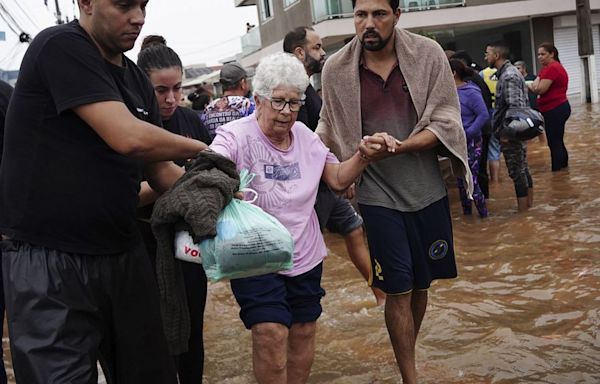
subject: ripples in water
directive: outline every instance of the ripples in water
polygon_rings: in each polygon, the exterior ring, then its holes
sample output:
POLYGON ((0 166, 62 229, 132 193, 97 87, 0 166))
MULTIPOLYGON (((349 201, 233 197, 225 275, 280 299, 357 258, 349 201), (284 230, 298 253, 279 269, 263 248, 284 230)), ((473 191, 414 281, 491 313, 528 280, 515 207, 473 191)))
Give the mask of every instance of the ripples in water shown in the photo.
MULTIPOLYGON (((491 187, 490 218, 483 220, 462 215, 454 187, 449 188, 459 271, 459 279, 436 282, 431 290, 429 306, 418 341, 417 362, 421 383, 600 383, 600 172, 597 160, 600 138, 600 107, 576 106, 567 127, 566 142, 570 152, 570 169, 556 173, 550 172, 548 148, 535 140, 530 144, 528 154, 535 188, 535 207, 525 214, 516 214, 516 201, 512 184, 504 168, 501 183, 491 187)), ((319 321, 316 357, 309 383, 399 383, 400 378, 383 320, 383 308, 375 306, 371 293, 346 257, 343 241, 339 237, 326 235, 330 256, 326 259, 323 284, 328 293, 323 301, 324 313, 319 321)), ((252 383, 250 336, 237 317, 237 307, 226 284, 211 285, 206 325, 206 383, 252 383)))

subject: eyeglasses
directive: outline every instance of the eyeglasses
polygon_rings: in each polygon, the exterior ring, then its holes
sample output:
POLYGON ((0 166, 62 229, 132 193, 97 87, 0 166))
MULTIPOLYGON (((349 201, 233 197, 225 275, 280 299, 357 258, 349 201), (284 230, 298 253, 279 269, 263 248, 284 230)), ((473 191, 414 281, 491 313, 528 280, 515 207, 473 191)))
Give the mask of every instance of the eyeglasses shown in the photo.
POLYGON ((274 110, 281 111, 288 105, 291 112, 298 112, 305 103, 305 100, 301 100, 293 99, 289 100, 274 98, 270 98, 272 99, 266 98, 271 102, 271 106, 274 110))

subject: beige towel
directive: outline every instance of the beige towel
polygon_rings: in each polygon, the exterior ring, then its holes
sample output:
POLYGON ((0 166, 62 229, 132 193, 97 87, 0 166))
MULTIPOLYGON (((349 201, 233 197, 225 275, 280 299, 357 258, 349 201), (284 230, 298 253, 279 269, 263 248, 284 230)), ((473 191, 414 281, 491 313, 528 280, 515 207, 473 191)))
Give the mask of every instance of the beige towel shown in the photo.
MULTIPOLYGON (((456 88, 447 58, 438 43, 428 38, 396 28, 395 47, 400 69, 408 86, 417 113, 418 121, 411 136, 426 128, 434 133, 442 144, 440 154, 451 159, 454 172, 458 175, 465 178, 468 195, 471 196, 473 187, 472 176, 467 161, 467 152, 465 135, 461 120, 460 109, 456 88)), ((348 159, 357 151, 362 135, 360 105, 359 62, 362 48, 357 36, 352 41, 328 59, 322 72, 323 96, 323 107, 321 111, 319 124, 316 131, 324 142, 341 161, 348 159)))

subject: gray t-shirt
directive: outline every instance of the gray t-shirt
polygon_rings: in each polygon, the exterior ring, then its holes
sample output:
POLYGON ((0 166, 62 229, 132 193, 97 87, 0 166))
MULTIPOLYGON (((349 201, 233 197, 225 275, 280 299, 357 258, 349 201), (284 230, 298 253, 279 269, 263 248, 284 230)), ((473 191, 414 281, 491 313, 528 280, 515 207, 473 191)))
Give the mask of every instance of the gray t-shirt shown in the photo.
MULTIPOLYGON (((425 151, 399 154, 370 164, 365 171, 357 187, 358 202, 362 204, 380 206, 405 212, 414 212, 422 209, 446 196, 447 192, 438 163, 436 148, 425 151)), ((386 132, 401 141, 407 139, 417 122, 417 115, 408 88, 398 65, 392 71, 385 82, 381 77, 361 64, 360 71, 362 135, 371 135, 377 132, 386 132)))

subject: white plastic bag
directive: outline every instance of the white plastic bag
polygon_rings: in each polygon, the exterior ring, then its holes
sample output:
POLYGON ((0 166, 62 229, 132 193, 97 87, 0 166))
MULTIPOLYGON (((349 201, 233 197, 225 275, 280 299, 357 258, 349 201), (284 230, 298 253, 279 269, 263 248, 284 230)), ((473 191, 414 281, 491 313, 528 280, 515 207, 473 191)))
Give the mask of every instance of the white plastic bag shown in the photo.
POLYGON ((193 242, 193 239, 187 231, 179 231, 175 233, 174 243, 175 257, 180 260, 201 264, 202 264, 202 260, 201 251, 199 245, 193 242))

